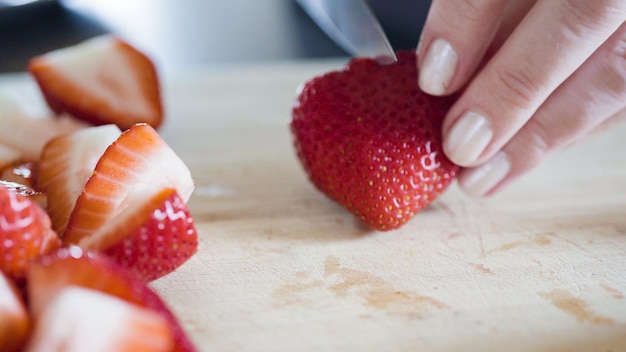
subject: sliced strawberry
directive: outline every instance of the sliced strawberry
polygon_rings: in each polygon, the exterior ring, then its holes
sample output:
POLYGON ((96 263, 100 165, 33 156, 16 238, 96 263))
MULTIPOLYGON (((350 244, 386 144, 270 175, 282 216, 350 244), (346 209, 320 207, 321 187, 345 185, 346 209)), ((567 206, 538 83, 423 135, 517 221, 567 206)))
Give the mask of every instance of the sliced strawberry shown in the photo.
POLYGON ((79 287, 66 287, 55 296, 36 319, 34 331, 29 341, 26 351, 31 352, 69 352, 102 351, 131 352, 141 351, 168 352, 173 349, 173 341, 167 321, 155 312, 130 303, 119 298, 97 291, 79 287))
POLYGON ((0 346, 4 352, 8 352, 19 351, 23 345, 28 335, 30 323, 28 314, 21 296, 13 282, 0 271, 0 346))
POLYGON ((53 227, 56 231, 62 237, 77 199, 82 192, 87 181, 94 171, 97 162, 104 152, 119 136, 122 132, 114 125, 110 124, 102 126, 86 128, 76 132, 62 135, 52 139, 45 147, 40 157, 37 185, 47 196, 47 210, 50 215, 53 227))
POLYGON ((144 208, 135 212, 135 220, 145 219, 143 223, 132 231, 128 232, 121 228, 116 232, 119 236, 126 234, 126 237, 120 237, 113 246, 103 249, 106 254, 111 257, 122 266, 134 272, 146 281, 151 281, 161 277, 173 271, 185 262, 196 252, 198 243, 196 230, 191 216, 184 201, 180 198, 174 189, 165 189, 144 205, 144 208))
POLYGON ((403 51, 398 53, 398 62, 391 65, 379 65, 374 60, 361 58, 352 60, 344 70, 332 72, 313 78, 304 84, 292 112, 291 128, 298 157, 311 182, 322 192, 355 215, 370 227, 379 230, 390 230, 400 227, 442 194, 452 182, 458 169, 443 153, 441 139, 441 127, 444 116, 454 101, 454 97, 434 97, 421 92, 418 84, 415 52, 403 51))
POLYGON ((60 245, 59 238, 52 229, 49 217, 41 207, 30 199, 10 190, 4 186, 0 185, 0 269, 9 276, 18 279, 24 278, 29 261, 39 256, 46 253, 60 245))
POLYGON ((24 184, 10 181, 0 180, 0 187, 3 187, 18 194, 22 196, 27 197, 37 204, 43 209, 45 209, 47 205, 47 200, 46 195, 39 191, 37 191, 24 184))
POLYGON ((44 209, 47 207, 47 197, 38 188, 36 179, 38 171, 38 163, 34 162, 25 162, 23 163, 16 163, 4 169, 0 174, 0 183, 6 187, 15 190, 20 194, 28 197, 44 209))
POLYGON ((0 145, 3 145, 4 153, 15 153, 20 154, 18 158, 13 157, 14 161, 37 161, 44 146, 51 139, 60 134, 76 131, 88 125, 83 122, 65 115, 57 117, 45 115, 40 116, 31 114, 24 109, 14 100, 6 96, 0 95, 0 136, 0 145))
POLYGON ((196 350, 178 321, 169 308, 155 292, 140 279, 120 266, 104 255, 93 252, 87 252, 76 246, 70 246, 66 248, 61 248, 39 259, 31 264, 28 269, 27 284, 28 295, 30 302, 29 306, 33 316, 38 316, 53 297, 67 286, 79 286, 104 292, 129 302, 152 310, 164 318, 168 323, 176 343, 175 351, 192 351, 196 350))
POLYGON ((36 80, 50 108, 58 113, 65 112, 80 119, 99 125, 112 123, 124 130, 136 123, 145 122, 156 128, 162 123, 163 113, 158 76, 154 64, 148 57, 126 42, 114 36, 107 35, 91 39, 77 45, 54 51, 34 58, 29 62, 28 69, 36 80))
POLYGON ((146 124, 138 124, 123 132, 120 136, 105 152, 99 160, 94 171, 77 200, 64 235, 64 242, 76 244, 84 248, 106 249, 114 245, 129 232, 141 225, 147 218, 137 217, 155 197, 165 189, 174 188, 186 203, 192 192, 194 185, 189 170, 184 163, 157 133, 153 128, 146 124))
POLYGON ((11 165, 1 170, 0 175, 0 180, 8 181, 18 183, 37 191, 36 179, 38 164, 34 162, 18 162, 11 165))

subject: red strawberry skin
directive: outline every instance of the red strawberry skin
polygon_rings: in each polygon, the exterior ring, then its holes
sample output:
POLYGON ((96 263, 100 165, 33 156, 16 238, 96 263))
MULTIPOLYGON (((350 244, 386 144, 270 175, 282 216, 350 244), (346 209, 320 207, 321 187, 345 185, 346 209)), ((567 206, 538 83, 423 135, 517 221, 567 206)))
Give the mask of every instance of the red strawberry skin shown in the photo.
POLYGON ((163 118, 163 109, 158 72, 153 62, 149 57, 127 42, 115 36, 106 35, 91 39, 73 46, 34 57, 28 62, 28 71, 36 81, 49 107, 58 114, 65 113, 95 125, 116 124, 123 130, 130 128, 134 124, 143 122, 149 124, 156 129, 161 125, 163 118))
POLYGON ((13 352, 22 351, 30 330, 31 324, 21 293, 15 283, 0 271, 0 350, 4 352, 13 352))
POLYGON ((193 352, 197 350, 178 320, 169 307, 152 288, 142 280, 101 253, 85 251, 78 247, 70 245, 51 252, 35 260, 29 267, 27 273, 28 286, 27 287, 31 313, 35 318, 40 314, 44 307, 55 295, 67 286, 78 286, 97 290, 120 298, 129 302, 155 311, 168 321, 175 341, 174 352, 193 352))
POLYGON ((133 272, 147 282, 157 279, 173 271, 189 259, 197 250, 198 241, 197 234, 192 218, 186 205, 174 189, 166 189, 155 197, 151 203, 156 205, 142 225, 137 228, 127 237, 104 251, 106 255, 113 258, 117 263, 133 272))
POLYGON ((20 280, 24 278, 29 264, 32 260, 60 246, 60 241, 57 235, 51 228, 51 221, 47 214, 40 206, 28 197, 21 195, 17 192, 0 184, 0 270, 13 279, 20 280))
POLYGON ((297 155, 311 182, 322 192, 362 220, 367 225, 377 230, 384 231, 399 228, 439 196, 454 180, 459 168, 445 157, 441 144, 441 126, 445 114, 454 101, 454 97, 434 97, 421 92, 417 84, 416 56, 413 52, 399 51, 398 62, 392 65, 382 66, 370 59, 360 58, 354 59, 341 71, 335 71, 314 78, 304 84, 293 107, 290 125, 297 155))

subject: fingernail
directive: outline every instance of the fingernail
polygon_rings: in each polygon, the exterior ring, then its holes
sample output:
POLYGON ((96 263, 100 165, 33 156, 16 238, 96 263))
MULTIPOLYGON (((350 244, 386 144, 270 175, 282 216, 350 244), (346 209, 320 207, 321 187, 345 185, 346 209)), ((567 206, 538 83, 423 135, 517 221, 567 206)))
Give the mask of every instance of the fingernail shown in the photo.
POLYGON ((473 169, 466 169, 463 178, 459 180, 459 185, 464 192, 470 196, 479 197, 485 195, 506 177, 510 170, 510 162, 506 154, 502 152, 496 154, 493 158, 486 163, 473 169))
POLYGON ((463 166, 469 166, 476 161, 485 149, 493 137, 493 132, 489 122, 483 115, 470 111, 468 111, 456 122, 444 138, 444 149, 449 159, 458 165, 463 166))
POLYGON ((421 89, 428 94, 437 95, 444 94, 454 74, 459 56, 449 43, 442 39, 437 39, 430 45, 420 69, 418 82, 421 89))

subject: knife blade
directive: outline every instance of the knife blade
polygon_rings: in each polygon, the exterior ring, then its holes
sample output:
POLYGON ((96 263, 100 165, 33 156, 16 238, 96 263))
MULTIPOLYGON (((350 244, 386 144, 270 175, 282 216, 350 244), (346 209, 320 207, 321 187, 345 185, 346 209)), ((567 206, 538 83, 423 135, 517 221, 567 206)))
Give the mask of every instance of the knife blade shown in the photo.
POLYGON ((374 59, 380 64, 390 64, 397 61, 395 53, 379 22, 365 0, 295 0, 303 9, 330 38, 349 54, 356 57, 369 57, 374 59))

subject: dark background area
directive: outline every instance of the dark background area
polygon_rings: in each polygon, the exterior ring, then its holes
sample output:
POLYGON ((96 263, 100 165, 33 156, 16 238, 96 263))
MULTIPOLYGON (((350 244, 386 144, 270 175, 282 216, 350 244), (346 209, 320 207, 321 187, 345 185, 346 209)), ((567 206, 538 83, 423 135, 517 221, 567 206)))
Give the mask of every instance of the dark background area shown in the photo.
MULTIPOLYGON (((148 53, 162 68, 173 69, 229 63, 270 61, 309 58, 332 57, 345 57, 346 53, 334 44, 310 19, 293 0, 46 0, 10 7, 0 7, 0 72, 15 72, 24 71, 29 58, 54 49, 74 44, 97 35, 112 33, 119 35, 148 53)), ((413 49, 416 45, 431 1, 422 0, 370 0, 370 4, 386 32, 394 49, 413 49)))

